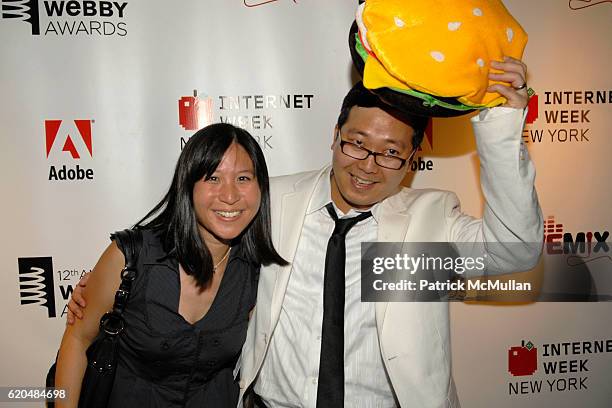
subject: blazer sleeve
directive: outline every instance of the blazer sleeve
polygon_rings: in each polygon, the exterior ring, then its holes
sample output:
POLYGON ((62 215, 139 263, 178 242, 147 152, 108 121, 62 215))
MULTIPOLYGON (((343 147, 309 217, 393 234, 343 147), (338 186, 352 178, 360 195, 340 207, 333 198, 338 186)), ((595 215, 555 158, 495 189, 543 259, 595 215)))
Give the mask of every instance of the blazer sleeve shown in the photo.
POLYGON ((521 110, 509 108, 494 108, 475 116, 472 120, 480 162, 480 181, 485 203, 482 220, 462 214, 457 196, 453 193, 447 195, 445 206, 449 242, 480 243, 489 256, 493 271, 505 272, 532 269, 537 263, 542 250, 543 236, 543 218, 534 184, 535 176, 535 168, 522 141, 522 131, 524 123, 525 113, 521 110))

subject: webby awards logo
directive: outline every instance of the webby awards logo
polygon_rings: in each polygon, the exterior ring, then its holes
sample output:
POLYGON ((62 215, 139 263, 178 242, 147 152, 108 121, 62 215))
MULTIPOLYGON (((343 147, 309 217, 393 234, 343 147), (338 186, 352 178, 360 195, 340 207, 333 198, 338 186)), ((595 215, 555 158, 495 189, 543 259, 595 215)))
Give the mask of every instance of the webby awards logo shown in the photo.
POLYGON ((19 290, 20 304, 26 307, 41 307, 46 309, 48 318, 63 317, 67 312, 67 304, 73 291, 77 281, 83 276, 91 271, 91 269, 81 268, 65 268, 54 270, 53 261, 52 257, 18 257, 19 283, 19 290), (56 304, 56 299, 62 300, 59 309, 56 304), (59 290, 59 297, 55 297, 56 285, 59 290), (58 317, 57 310, 62 310, 58 317))
MULTIPOLYGON (((87 119, 67 120, 52 119, 54 120, 45 120, 44 124, 45 128, 45 147, 46 157, 48 160, 52 159, 56 161, 64 161, 68 160, 72 162, 83 158, 92 159, 93 155, 92 125, 95 121, 87 119)), ((76 181, 93 180, 94 176, 94 170, 78 164, 75 165, 57 164, 50 165, 48 181, 76 181)))
POLYGON ((51 257, 27 257, 23 258, 18 258, 19 280, 19 292, 21 305, 29 305, 34 304, 46 308, 48 317, 56 317, 56 311, 53 276, 53 266, 51 257))
POLYGON ((46 0, 41 1, 37 0, 0 0, 2 5, 2 18, 11 21, 23 21, 31 26, 31 35, 41 36, 41 27, 45 27, 42 35, 61 36, 116 36, 123 37, 127 35, 126 10, 127 2, 108 1, 46 0))
POLYGON ((23 21, 31 25, 31 35, 40 35, 40 28, 38 4, 38 0, 2 0, 2 19, 14 19, 23 21))

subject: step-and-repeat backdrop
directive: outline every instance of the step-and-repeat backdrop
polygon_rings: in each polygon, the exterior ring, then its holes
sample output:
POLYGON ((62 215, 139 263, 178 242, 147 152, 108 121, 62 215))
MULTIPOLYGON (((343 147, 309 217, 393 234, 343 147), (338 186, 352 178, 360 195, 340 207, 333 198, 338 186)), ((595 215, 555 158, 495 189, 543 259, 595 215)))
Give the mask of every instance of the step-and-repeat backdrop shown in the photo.
MULTIPOLYGON (((0 167, 3 238, 0 261, 0 305, 2 316, 0 386, 40 386, 56 352, 64 327, 67 299, 80 276, 91 269, 108 242, 108 233, 130 226, 159 200, 169 184, 176 159, 191 134, 207 124, 222 121, 245 127, 257 138, 264 151, 272 176, 318 168, 330 160, 330 145, 341 99, 354 81, 346 37, 356 9, 357 0, 185 0, 178 2, 134 0, 119 1, 1 0, 0 31, 0 167)), ((612 323, 610 303, 578 301, 611 298, 612 260, 610 252, 612 143, 609 138, 612 127, 612 2, 608 0, 505 0, 505 4, 530 35, 524 59, 529 67, 529 85, 536 90, 523 138, 537 166, 537 187, 545 218, 548 247, 534 278, 549 300, 572 298, 575 302, 504 304, 451 304, 453 369, 463 407, 608 407, 612 402, 612 323)), ((477 158, 468 118, 435 120, 417 160, 417 171, 407 182, 416 187, 433 187, 457 191, 465 212, 477 215, 482 211, 477 158)))

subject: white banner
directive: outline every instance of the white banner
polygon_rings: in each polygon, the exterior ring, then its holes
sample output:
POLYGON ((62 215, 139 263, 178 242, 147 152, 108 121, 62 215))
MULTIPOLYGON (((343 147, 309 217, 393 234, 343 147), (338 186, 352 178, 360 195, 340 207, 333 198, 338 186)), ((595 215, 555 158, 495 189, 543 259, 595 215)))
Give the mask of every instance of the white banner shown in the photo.
MULTIPOLYGON (((348 32, 357 4, 357 0, 184 0, 180 2, 133 0, 119 1, 1 0, 0 37, 0 89, 0 168, 3 194, 2 215, 5 237, 0 259, 0 303, 4 325, 0 386, 41 386, 63 333, 66 300, 81 274, 90 270, 109 241, 109 233, 132 225, 161 198, 168 186, 182 146, 195 131, 211 122, 226 121, 246 128, 261 142, 272 176, 319 168, 330 160, 330 143, 342 98, 355 80, 348 49, 348 32)), ((529 67, 529 85, 536 90, 524 136, 537 170, 537 188, 546 220, 546 239, 552 243, 570 242, 576 260, 589 272, 590 282, 576 294, 588 297, 599 287, 611 288, 612 265, 609 244, 583 249, 576 242, 611 241, 610 184, 612 149, 608 139, 611 126, 612 2, 593 0, 505 0, 505 4, 530 35, 524 59, 529 67)), ((609 380, 612 369, 610 303, 541 303, 518 305, 452 305, 453 370, 463 407, 608 407, 612 398, 609 380), (532 374, 522 368, 535 364, 532 374)), ((456 191, 466 213, 481 215, 482 199, 478 181, 478 162, 468 118, 435 120, 416 162, 417 172, 406 181, 414 187, 431 187, 456 191)), ((565 263, 566 256, 552 254, 534 271, 544 289, 554 277, 556 259, 565 263)))

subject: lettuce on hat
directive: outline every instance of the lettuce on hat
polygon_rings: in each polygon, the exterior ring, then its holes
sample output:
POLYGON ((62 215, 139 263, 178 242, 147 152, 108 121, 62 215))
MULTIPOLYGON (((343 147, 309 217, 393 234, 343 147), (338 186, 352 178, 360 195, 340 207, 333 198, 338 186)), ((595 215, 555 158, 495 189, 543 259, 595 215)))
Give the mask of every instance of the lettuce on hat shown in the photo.
POLYGON ((494 82, 488 79, 491 60, 502 60, 504 55, 520 59, 527 41, 527 34, 499 0, 367 0, 358 7, 356 22, 352 27, 349 42, 354 63, 362 75, 365 87, 395 99, 418 98, 418 103, 431 110, 431 116, 455 116, 472 110, 500 105, 507 101, 497 93, 487 92, 487 88, 494 82))

